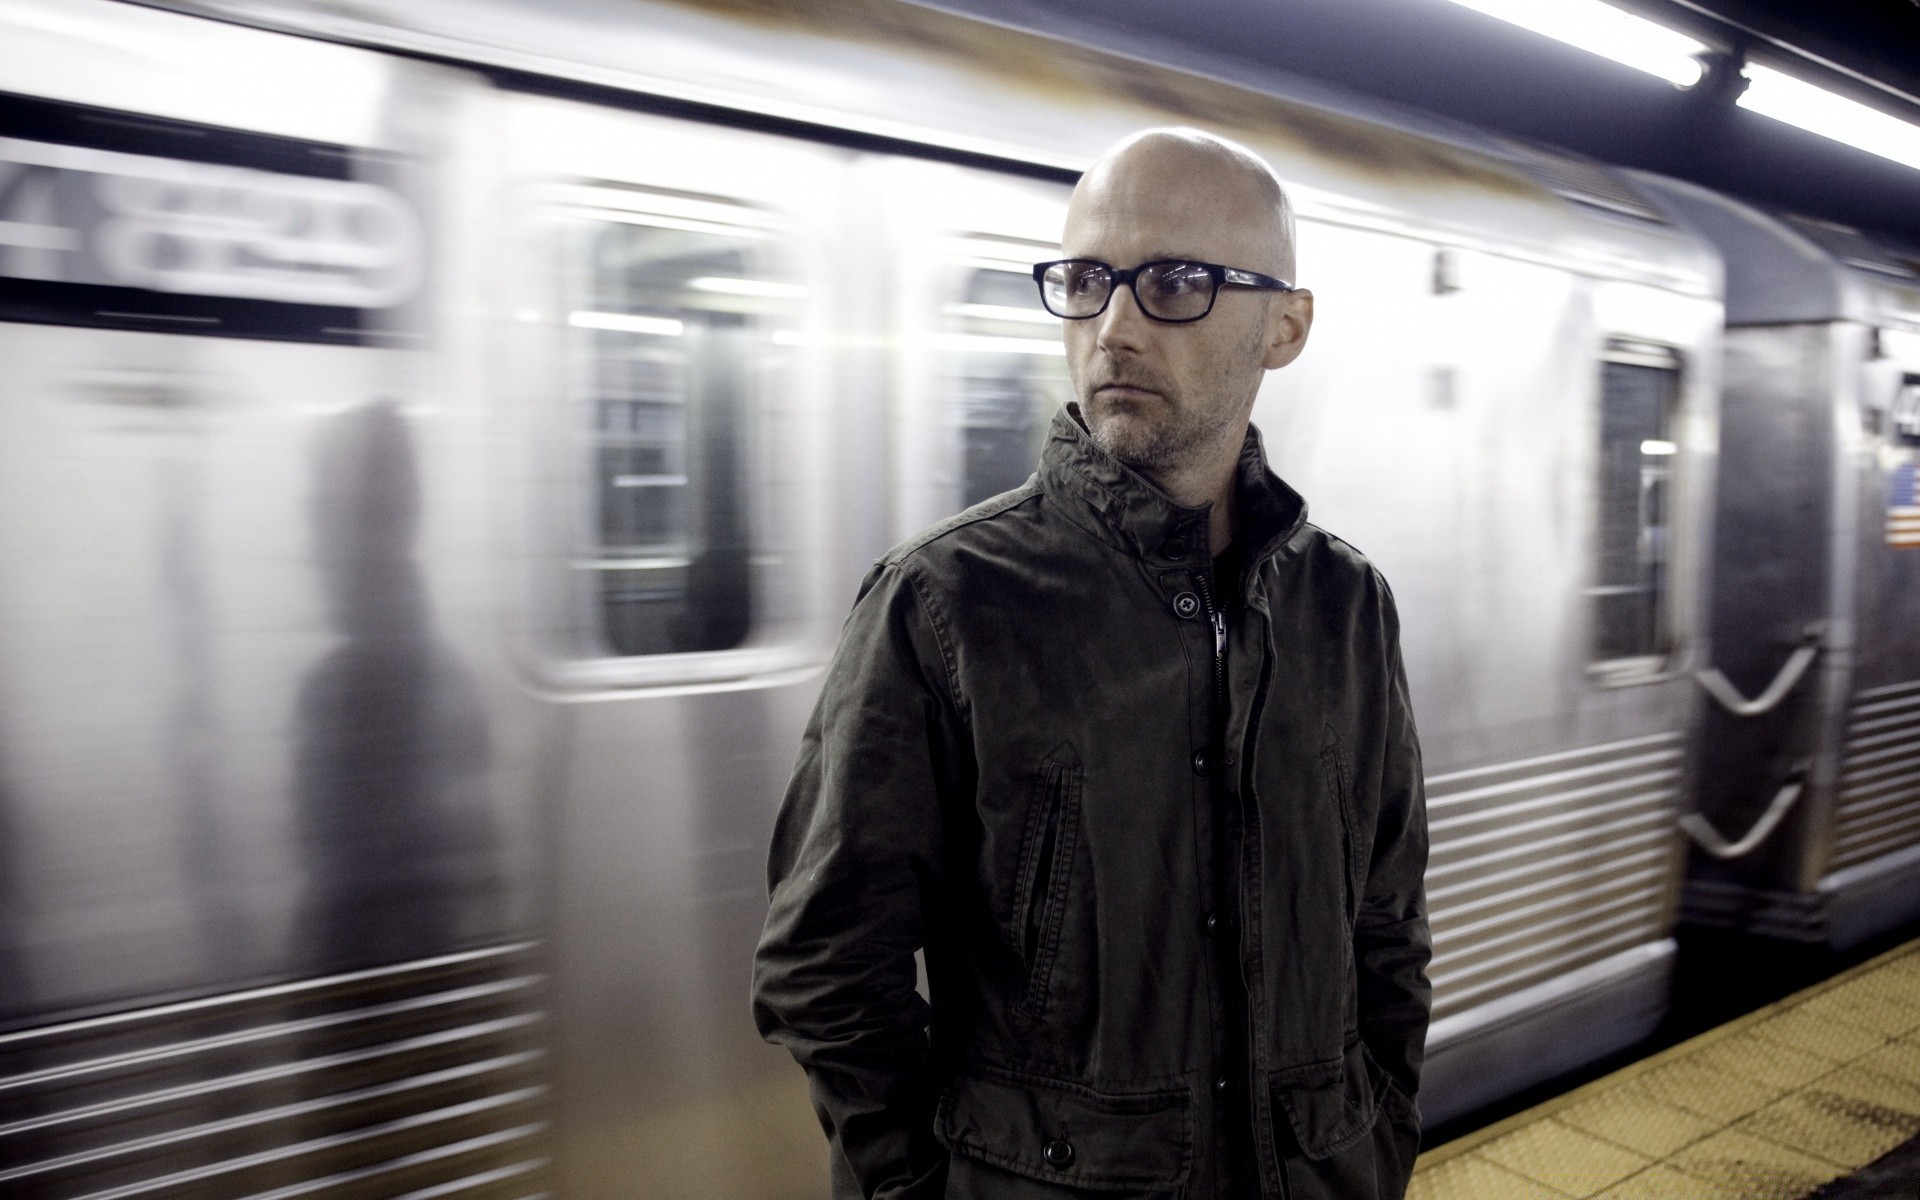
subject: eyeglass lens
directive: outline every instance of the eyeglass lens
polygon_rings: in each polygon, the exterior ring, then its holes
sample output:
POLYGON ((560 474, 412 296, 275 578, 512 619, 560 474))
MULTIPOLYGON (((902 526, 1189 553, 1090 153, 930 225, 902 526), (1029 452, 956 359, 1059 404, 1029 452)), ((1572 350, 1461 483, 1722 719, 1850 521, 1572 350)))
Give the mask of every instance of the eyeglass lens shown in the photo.
MULTIPOLYGON (((1209 312, 1216 291, 1213 276, 1202 264, 1190 262, 1160 262, 1144 267, 1132 281, 1137 300, 1149 316, 1169 321, 1193 320, 1209 312)), ((1046 307, 1056 315, 1071 319, 1091 317, 1105 308, 1115 283, 1111 268, 1095 262, 1067 262, 1053 264, 1044 274, 1041 288, 1046 307)))

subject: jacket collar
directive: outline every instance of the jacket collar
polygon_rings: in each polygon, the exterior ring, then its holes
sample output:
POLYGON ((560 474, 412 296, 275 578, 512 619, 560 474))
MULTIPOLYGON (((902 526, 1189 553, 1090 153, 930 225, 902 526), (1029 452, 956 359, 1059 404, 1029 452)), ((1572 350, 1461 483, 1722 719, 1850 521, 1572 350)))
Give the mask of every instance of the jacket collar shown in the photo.
MULTIPOLYGON (((1157 567, 1204 568, 1208 563, 1208 520, 1211 504, 1191 508, 1175 502, 1151 482, 1097 446, 1085 428, 1077 401, 1069 401, 1055 413, 1042 454, 1039 478, 1044 491, 1083 518, 1079 522, 1108 543, 1157 567)), ((1257 567, 1293 539, 1306 524, 1307 502, 1269 469, 1258 430, 1250 424, 1238 463, 1236 489, 1238 528, 1236 541, 1247 550, 1245 576, 1250 582, 1257 567)))

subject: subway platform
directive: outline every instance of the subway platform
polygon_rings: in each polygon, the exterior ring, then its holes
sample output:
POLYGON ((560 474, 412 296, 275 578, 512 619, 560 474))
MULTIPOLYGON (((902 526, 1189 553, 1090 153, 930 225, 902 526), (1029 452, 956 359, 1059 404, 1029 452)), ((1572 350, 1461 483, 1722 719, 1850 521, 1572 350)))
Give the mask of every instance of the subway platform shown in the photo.
POLYGON ((1807 989, 1485 1128, 1433 1148, 1417 1164, 1408 1200, 1758 1200, 1920 1198, 1920 938, 1807 989))

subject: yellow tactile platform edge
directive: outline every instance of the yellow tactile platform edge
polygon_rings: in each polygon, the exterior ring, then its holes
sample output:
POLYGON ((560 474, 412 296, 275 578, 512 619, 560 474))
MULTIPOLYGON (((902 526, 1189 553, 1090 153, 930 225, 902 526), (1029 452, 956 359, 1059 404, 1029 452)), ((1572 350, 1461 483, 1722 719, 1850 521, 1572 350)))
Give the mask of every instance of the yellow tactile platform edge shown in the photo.
POLYGON ((1408 1200, 1635 1200, 1658 1197, 1692 1200, 1796 1200, 1865 1165, 1920 1132, 1920 938, 1805 990, 1420 1156, 1408 1200))

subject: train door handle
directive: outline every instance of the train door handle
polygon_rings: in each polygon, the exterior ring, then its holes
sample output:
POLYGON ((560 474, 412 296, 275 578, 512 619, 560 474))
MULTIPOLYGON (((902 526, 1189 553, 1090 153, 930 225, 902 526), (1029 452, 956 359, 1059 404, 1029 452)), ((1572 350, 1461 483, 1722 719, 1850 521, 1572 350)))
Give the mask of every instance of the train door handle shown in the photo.
POLYGON ((1747 832, 1737 840, 1729 841, 1699 812, 1687 813, 1680 818, 1680 826, 1700 848, 1713 857, 1724 860, 1743 857, 1761 845, 1785 817, 1803 792, 1805 779, 1811 765, 1808 761, 1796 765, 1765 811, 1747 832))
POLYGON ((1696 671, 1696 677, 1703 687, 1730 712, 1741 717, 1760 715, 1773 709, 1794 686, 1819 652, 1825 626, 1825 622, 1817 621, 1808 625, 1802 635, 1801 645, 1794 650, 1771 683, 1757 696, 1751 700, 1746 699, 1717 668, 1709 667, 1696 671))

